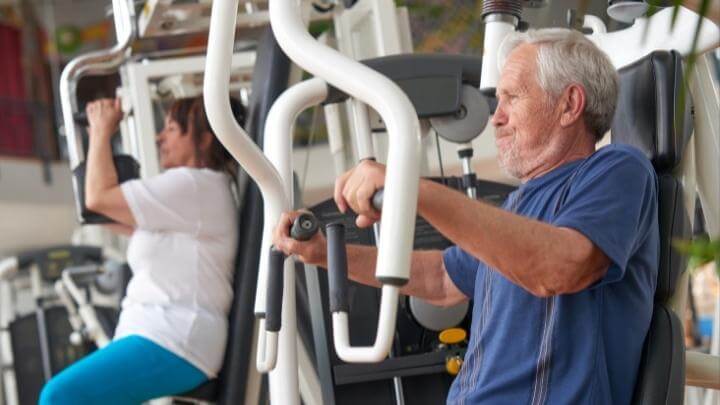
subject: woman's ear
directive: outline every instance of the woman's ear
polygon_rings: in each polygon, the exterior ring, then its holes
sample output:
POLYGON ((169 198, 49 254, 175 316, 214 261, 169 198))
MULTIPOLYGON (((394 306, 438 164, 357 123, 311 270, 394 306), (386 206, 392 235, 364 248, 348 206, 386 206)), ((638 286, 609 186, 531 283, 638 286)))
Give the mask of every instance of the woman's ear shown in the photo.
POLYGON ((214 135, 210 132, 206 131, 202 133, 200 141, 200 148, 203 153, 207 153, 211 147, 214 135))

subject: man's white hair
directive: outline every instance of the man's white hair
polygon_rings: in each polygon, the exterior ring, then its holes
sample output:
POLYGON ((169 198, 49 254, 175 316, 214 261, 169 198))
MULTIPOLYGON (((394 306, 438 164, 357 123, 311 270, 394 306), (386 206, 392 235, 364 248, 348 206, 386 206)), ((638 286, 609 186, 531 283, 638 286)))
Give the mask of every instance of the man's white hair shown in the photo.
POLYGON ((552 101, 559 96, 571 83, 579 84, 584 88, 586 95, 586 106, 583 116, 588 128, 594 135, 597 142, 610 128, 614 114, 617 101, 619 81, 617 73, 606 54, 596 46, 582 34, 576 31, 562 28, 549 28, 547 29, 529 30, 525 32, 514 32, 508 35, 501 44, 498 51, 498 67, 501 71, 511 51, 523 44, 533 44, 537 46, 537 81, 552 101))

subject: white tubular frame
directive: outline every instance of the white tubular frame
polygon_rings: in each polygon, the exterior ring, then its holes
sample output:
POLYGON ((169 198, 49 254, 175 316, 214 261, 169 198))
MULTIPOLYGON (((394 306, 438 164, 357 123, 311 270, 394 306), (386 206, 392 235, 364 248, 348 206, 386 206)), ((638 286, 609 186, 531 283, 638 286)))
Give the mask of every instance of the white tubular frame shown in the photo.
MULTIPOLYGON (((275 102, 270 110, 266 121, 264 149, 266 157, 277 169, 283 182, 285 199, 288 205, 274 212, 266 204, 263 234, 262 252, 269 252, 272 241, 272 231, 283 211, 292 210, 293 189, 292 138, 294 123, 298 115, 304 110, 320 103, 327 97, 327 84, 323 79, 315 78, 297 84, 285 91, 275 102)), ((270 362, 260 363, 260 356, 264 351, 263 335, 275 339, 277 334, 261 333, 258 348, 258 368, 270 366, 272 370, 270 374, 270 399, 283 404, 298 403, 298 386, 296 338, 295 273, 294 260, 285 260, 284 269, 282 308, 282 322, 280 331, 277 364, 273 370, 270 362)), ((266 301, 259 302, 259 297, 256 301, 256 308, 264 305, 266 301)))
POLYGON ((485 31, 481 70, 481 75, 479 88, 484 91, 494 91, 499 80, 500 74, 500 70, 498 64, 498 50, 500 45, 507 35, 515 31, 518 18, 499 14, 491 14, 485 17, 485 31), (509 21, 514 21, 514 24, 509 21))
MULTIPOLYGON (((113 0, 114 19, 119 42, 111 49, 92 52, 79 56, 68 63, 62 71, 59 81, 59 92, 64 124, 66 140, 68 147, 68 157, 71 171, 84 159, 84 152, 82 148, 81 135, 74 120, 74 115, 78 110, 76 91, 79 80, 83 75, 92 74, 106 74, 116 70, 125 60, 129 48, 136 36, 135 24, 133 23, 134 7, 132 0, 113 0)), ((82 202, 76 199, 76 210, 78 218, 81 222, 81 208, 82 202)), ((76 197, 80 186, 74 176, 72 176, 72 182, 76 197)))
MULTIPOLYGON (((695 28, 701 18, 699 15, 683 7, 679 8, 673 31, 670 30, 673 11, 673 7, 668 7, 655 14, 650 18, 638 18, 631 27, 610 33, 597 31, 587 36, 594 43, 607 54, 614 66, 618 69, 631 63, 656 50, 676 50, 685 57, 692 51, 692 47, 695 28)), ((702 25, 698 39, 696 52, 700 54, 717 47, 720 42, 720 28, 707 18, 702 18, 702 25)))
MULTIPOLYGON (((384 284, 390 279, 401 284, 409 279, 410 262, 413 240, 418 190, 421 140, 420 126, 413 106, 399 87, 387 78, 367 67, 315 41, 307 31, 302 21, 299 8, 293 0, 271 0, 269 5, 271 25, 279 44, 289 58, 306 70, 374 108, 381 116, 386 124, 390 137, 382 223, 381 228, 382 237, 379 248, 375 276, 384 284)), ((336 340, 336 350, 342 360, 356 362, 375 362, 383 360, 389 352, 395 327, 396 303, 392 305, 381 305, 380 323, 375 343, 372 348, 354 348, 341 339, 336 340)), ((385 285, 383 289, 383 300, 395 298, 400 285, 385 285)), ((334 334, 347 334, 347 324, 334 315, 334 334)))
POLYGON ((118 37, 118 42, 113 48, 88 53, 75 58, 66 65, 59 80, 60 98, 66 137, 68 144, 68 153, 71 169, 75 168, 84 157, 79 135, 74 119, 74 113, 78 112, 76 93, 78 81, 84 75, 106 73, 114 71, 124 62, 126 53, 135 37, 136 33, 133 22, 134 8, 131 0, 113 0, 113 8, 115 15, 116 32, 123 35, 118 37))
POLYGON ((10 278, 17 272, 19 265, 18 259, 15 255, 11 257, 8 257, 4 259, 0 260, 0 280, 6 280, 10 278))
POLYGON ((324 113, 326 120, 326 122, 330 152, 333 157, 335 172, 336 176, 339 176, 347 170, 345 157, 342 124, 340 117, 340 103, 335 103, 333 104, 328 104, 324 106, 324 113))
MULTIPOLYGON (((238 0, 218 0, 213 2, 206 60, 206 72, 203 83, 204 102, 209 122, 219 140, 249 175, 259 186, 265 202, 265 212, 282 212, 290 209, 291 205, 285 193, 282 178, 260 149, 240 126, 233 116, 229 101, 229 88, 231 61, 233 50, 238 4, 238 0)), ((277 355, 277 333, 270 333, 265 337, 265 304, 269 245, 263 247, 261 251, 255 314, 261 318, 260 325, 258 363, 260 372, 274 368, 277 355)), ((269 240, 270 236, 266 228, 263 233, 263 240, 269 240)), ((266 223, 272 219, 265 216, 266 223)))
POLYGON ((61 276, 62 284, 77 305, 77 310, 80 317, 85 325, 85 332, 90 340, 94 342, 98 348, 103 348, 109 344, 110 340, 99 321, 94 308, 87 300, 84 293, 78 288, 73 278, 76 275, 100 273, 98 266, 93 265, 85 266, 73 267, 63 270, 61 276))

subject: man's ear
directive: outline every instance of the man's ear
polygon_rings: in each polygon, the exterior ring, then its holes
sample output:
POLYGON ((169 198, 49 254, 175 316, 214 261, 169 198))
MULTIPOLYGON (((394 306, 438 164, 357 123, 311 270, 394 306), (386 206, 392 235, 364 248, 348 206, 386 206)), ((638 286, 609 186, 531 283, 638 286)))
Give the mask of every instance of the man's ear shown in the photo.
POLYGON ((563 127, 568 127, 574 124, 581 118, 586 106, 586 102, 585 89, 580 85, 575 83, 568 86, 564 91, 560 99, 560 109, 561 107, 560 124, 563 127))

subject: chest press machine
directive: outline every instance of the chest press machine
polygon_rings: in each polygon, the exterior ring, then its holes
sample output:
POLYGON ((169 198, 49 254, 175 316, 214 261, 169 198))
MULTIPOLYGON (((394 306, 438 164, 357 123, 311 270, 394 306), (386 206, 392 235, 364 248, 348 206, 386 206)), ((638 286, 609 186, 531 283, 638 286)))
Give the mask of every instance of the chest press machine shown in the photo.
MULTIPOLYGON (((377 271, 376 275, 383 284, 378 329, 374 345, 354 348, 349 342, 347 316, 343 314, 345 305, 336 303, 333 316, 335 348, 340 358, 349 362, 382 361, 390 350, 397 298, 397 287, 407 281, 408 259, 412 237, 417 168, 412 166, 422 132, 417 120, 417 106, 397 86, 367 68, 342 56, 314 41, 306 32, 298 11, 294 4, 272 0, 270 4, 270 19, 279 44, 292 60, 317 77, 294 86, 281 96, 271 110, 266 129, 265 156, 257 149, 242 150, 242 129, 232 125, 222 126, 223 117, 217 116, 210 121, 224 130, 224 142, 260 186, 267 205, 256 309, 260 319, 259 370, 270 371, 271 400, 283 403, 297 403, 297 392, 293 384, 297 379, 293 341, 296 333, 294 299, 295 267, 291 260, 284 261, 282 274, 270 274, 268 258, 270 231, 280 212, 291 208, 292 194, 290 140, 293 119, 304 109, 332 98, 334 89, 357 98, 377 110, 390 133, 387 186, 377 271), (404 186, 404 194, 399 193, 399 184, 404 186)), ((614 130, 629 135, 613 135, 613 142, 648 143, 657 145, 655 150, 644 149, 660 171, 677 166, 690 133, 687 127, 679 128, 667 118, 678 96, 679 55, 688 53, 690 43, 687 32, 676 33, 669 42, 666 31, 649 46, 650 50, 679 49, 669 60, 664 54, 654 54, 620 71, 624 84, 619 108, 643 116, 638 125, 657 122, 657 130, 646 135, 644 131, 626 130, 629 122, 617 117, 614 130), (625 81, 637 79, 637 69, 646 69, 648 64, 664 75, 646 88, 663 94, 655 112, 644 116, 635 108, 637 95, 625 81)), ((683 361, 677 356, 685 351, 677 334, 677 320, 672 321, 672 314, 661 305, 656 311, 647 341, 635 399, 636 403, 679 403, 684 383, 683 361), (664 389, 653 384, 647 375, 656 372, 666 374, 664 389), (659 355, 675 359, 666 370, 656 364, 659 355), (658 332, 672 337, 665 341, 657 336, 658 332)), ((683 208, 673 203, 678 201, 676 183, 674 192, 665 190, 674 186, 661 185, 661 225, 664 239, 659 289, 656 298, 663 303, 671 293, 681 267, 679 258, 669 250, 670 235, 684 235, 683 208), (667 212, 676 213, 676 219, 668 220, 667 212)), ((479 88, 490 95, 497 78, 493 52, 506 33, 518 27, 522 5, 515 2, 497 3, 486 15, 486 53, 479 88)), ((606 49, 619 39, 638 38, 638 31, 648 22, 642 21, 627 32, 605 34, 595 21, 592 38, 600 47, 606 49)), ((618 68, 643 56, 649 48, 639 47, 612 60, 618 68)), ((223 93, 214 86, 224 80, 214 74, 206 76, 205 88, 207 100, 223 93)), ((711 360, 694 355, 688 357, 692 370, 688 375, 718 372, 697 364, 711 360)), ((712 132, 695 132, 696 142, 718 152, 712 141, 712 132)), ((717 192, 718 185, 705 181, 698 186, 700 195, 717 192)), ((699 44, 702 51, 718 45, 711 31, 700 37, 711 38, 699 44)), ((208 72, 211 64, 222 74, 220 54, 212 57, 209 48, 208 72)), ((222 19, 214 5, 212 25, 222 19)), ((681 18, 692 21, 694 16, 681 9, 681 18)), ((710 105, 700 117, 703 122, 709 117, 705 112, 715 109, 710 105)), ((668 17, 667 11, 655 18, 662 21, 668 17)), ((717 221, 716 214, 709 213, 709 222, 717 221)), ((216 41, 211 42, 227 49, 229 45, 216 41)), ((697 384, 701 381, 688 379, 689 384, 697 384)), ((717 208, 711 198, 704 199, 717 208)), ((393 75, 376 68, 387 76, 393 75)), ((232 24, 219 22, 227 27, 232 24)))

